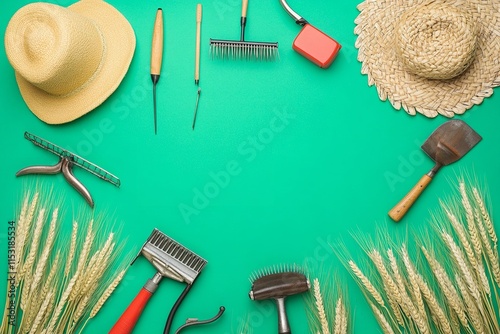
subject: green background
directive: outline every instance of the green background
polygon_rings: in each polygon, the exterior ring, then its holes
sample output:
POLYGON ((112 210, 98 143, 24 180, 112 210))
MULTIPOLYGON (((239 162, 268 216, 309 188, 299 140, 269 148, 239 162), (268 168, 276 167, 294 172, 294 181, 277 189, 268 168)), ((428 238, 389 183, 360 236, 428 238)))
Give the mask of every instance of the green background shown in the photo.
MULTIPOLYGON (((209 56, 209 38, 238 39, 241 3, 236 0, 203 1, 203 12, 200 86, 202 90, 196 130, 191 129, 196 90, 193 80, 196 1, 114 1, 108 1, 128 19, 135 31, 137 46, 129 71, 116 92, 100 107, 74 122, 57 126, 44 124, 29 111, 19 93, 12 68, 7 60, 4 47, 0 53, 1 95, 0 129, 2 157, 0 174, 0 241, 5 246, 8 220, 14 219, 23 187, 31 181, 52 183, 56 194, 64 198, 67 217, 63 229, 69 229, 74 212, 88 209, 84 201, 63 179, 62 175, 15 178, 16 171, 32 164, 54 164, 58 158, 32 145, 22 137, 25 130, 75 152, 121 178, 122 186, 117 188, 75 167, 75 174, 88 188, 96 203, 95 212, 107 212, 117 221, 127 242, 126 251, 137 251, 155 227, 208 260, 208 264, 176 316, 174 328, 179 327, 187 317, 211 318, 222 304, 227 310, 223 317, 212 325, 188 330, 194 333, 235 333, 240 321, 248 316, 255 333, 276 333, 275 307, 269 302, 253 302, 248 297, 251 272, 278 264, 305 264, 316 273, 336 271, 347 283, 356 333, 374 333, 380 331, 367 304, 328 244, 344 243, 354 254, 358 248, 351 236, 352 231, 373 237, 377 227, 385 227, 396 236, 406 234, 408 226, 419 227, 428 224, 429 212, 438 208, 438 199, 449 195, 456 176, 467 171, 488 184, 494 202, 499 196, 500 177, 498 153, 500 114, 498 110, 500 95, 496 94, 460 117, 482 135, 483 141, 460 161, 442 170, 403 221, 397 225, 388 219, 387 212, 434 164, 419 148, 432 131, 448 119, 441 117, 429 119, 419 115, 412 117, 379 100, 375 88, 367 86, 367 77, 361 75, 355 47, 354 20, 358 14, 356 1, 290 0, 290 5, 314 25, 341 43, 343 47, 330 69, 320 69, 293 51, 290 45, 300 29, 281 7, 279 1, 250 1, 246 35, 248 40, 279 42, 280 60, 275 62, 222 61, 209 56), (152 87, 148 71, 153 23, 157 7, 163 7, 165 31, 163 65, 158 90, 158 136, 153 131, 152 87), (276 114, 288 114, 286 122, 278 123, 276 114), (209 196, 204 201, 199 198, 198 191, 209 196), (192 208, 191 214, 181 213, 187 206, 192 208), (227 176, 214 183, 214 175, 227 176), (283 126, 271 131, 273 122, 283 126)), ((107 332, 144 283, 154 274, 154 268, 142 257, 131 267, 122 284, 88 328, 87 333, 107 332)), ((160 333, 172 304, 185 286, 166 278, 150 302, 137 325, 135 333, 160 333)), ((290 322, 295 333, 308 333, 303 299, 298 295, 287 300, 290 322)), ((3 33, 10 17, 28 1, 1 1, 0 6, 0 29, 3 33)), ((6 256, 0 256, 0 266, 5 267, 6 256)), ((55 2, 67 7, 71 1, 55 2)))

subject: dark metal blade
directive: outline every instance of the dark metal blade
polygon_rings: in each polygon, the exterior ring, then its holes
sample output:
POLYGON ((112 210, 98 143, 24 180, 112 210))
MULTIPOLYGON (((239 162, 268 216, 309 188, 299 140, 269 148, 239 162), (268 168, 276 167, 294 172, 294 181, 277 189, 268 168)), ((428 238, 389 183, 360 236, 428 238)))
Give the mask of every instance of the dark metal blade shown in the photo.
POLYGON ((425 142, 422 146, 422 148, 426 154, 436 162, 442 165, 448 165, 458 160, 473 148, 482 138, 478 133, 474 131, 471 127, 461 120, 450 120, 445 123, 436 129, 425 142))

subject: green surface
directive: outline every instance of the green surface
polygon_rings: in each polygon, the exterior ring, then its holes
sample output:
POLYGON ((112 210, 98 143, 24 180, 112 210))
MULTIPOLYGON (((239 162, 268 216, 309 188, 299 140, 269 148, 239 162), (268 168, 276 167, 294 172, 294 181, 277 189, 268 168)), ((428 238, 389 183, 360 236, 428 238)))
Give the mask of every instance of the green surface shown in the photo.
MULTIPOLYGON (((375 87, 367 87, 367 77, 361 75, 353 33, 357 1, 334 2, 290 0, 290 5, 314 25, 339 41, 343 47, 333 65, 327 70, 320 69, 293 51, 290 45, 300 29, 280 6, 279 1, 250 1, 246 36, 250 40, 279 42, 280 62, 253 62, 212 60, 209 54, 209 38, 238 39, 241 2, 234 0, 203 1, 202 48, 200 85, 202 89, 196 131, 191 129, 196 90, 193 80, 196 1, 109 1, 124 14, 136 31, 137 45, 129 72, 116 92, 100 107, 76 121, 60 126, 46 125, 29 111, 21 97, 3 47, 0 53, 1 93, 0 131, 2 152, 0 179, 0 240, 5 246, 8 219, 14 219, 24 181, 14 176, 19 169, 28 165, 56 163, 57 158, 31 144, 22 137, 26 130, 74 152, 117 175, 123 185, 118 189, 81 170, 74 173, 88 188, 96 203, 95 211, 112 213, 122 225, 122 234, 128 237, 127 247, 138 250, 155 226, 209 261, 175 319, 175 329, 188 317, 211 318, 222 304, 228 310, 216 324, 188 331, 195 333, 235 333, 240 320, 249 316, 254 333, 276 333, 275 307, 269 302, 256 303, 248 298, 250 273, 262 268, 283 263, 306 264, 314 270, 337 270, 349 284, 349 293, 356 333, 378 333, 379 329, 363 297, 329 248, 328 243, 344 242, 354 254, 358 248, 349 234, 354 230, 371 236, 377 226, 386 226, 393 235, 404 234, 408 226, 425 226, 430 211, 438 208, 438 199, 450 193, 449 181, 464 171, 475 172, 480 180, 487 181, 494 202, 500 195, 498 147, 500 136, 499 92, 467 112, 463 119, 482 135, 483 141, 460 161, 442 170, 404 220, 397 225, 389 220, 386 213, 433 165, 419 147, 430 133, 447 119, 440 117, 429 119, 422 116, 411 117, 378 100, 375 87), (164 9, 165 43, 162 74, 158 87, 158 135, 154 135, 149 62, 153 22, 158 6, 164 9)), ((121 286, 87 328, 88 333, 106 333, 155 269, 142 257, 129 271, 121 286)), ((134 333, 161 333, 170 308, 184 286, 166 279, 147 307, 134 333)), ((83 200, 59 175, 37 178, 54 181, 55 192, 65 198, 68 220, 64 229, 70 229, 71 210, 86 206, 83 200)), ((308 333, 302 297, 296 296, 286 301, 293 333, 308 333)), ((1 1, 0 6, 0 31, 4 32, 9 19, 26 1, 1 1)), ((0 266, 5 268, 6 256, 0 256, 0 266)), ((72 2, 60 0, 59 4, 67 6, 72 2)), ((1 282, 7 273, 0 272, 1 282)))

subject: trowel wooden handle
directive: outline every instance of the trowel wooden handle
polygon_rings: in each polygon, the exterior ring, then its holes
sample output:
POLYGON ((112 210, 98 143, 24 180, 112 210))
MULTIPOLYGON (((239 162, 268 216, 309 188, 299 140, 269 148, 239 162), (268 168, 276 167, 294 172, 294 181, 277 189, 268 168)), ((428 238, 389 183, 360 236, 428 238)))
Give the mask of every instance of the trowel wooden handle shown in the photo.
POLYGON ((429 175, 424 175, 412 189, 408 193, 394 208, 389 211, 389 216, 396 222, 400 221, 423 191, 428 185, 432 179, 429 175))
POLYGON ((153 293, 149 291, 144 288, 143 287, 135 298, 121 316, 110 331, 109 334, 127 334, 131 333, 137 322, 144 308, 151 297, 153 293))
POLYGON ((163 23, 162 10, 160 7, 157 11, 156 16, 154 27, 152 42, 151 65, 151 75, 160 75, 161 66, 162 62, 163 46, 163 23))

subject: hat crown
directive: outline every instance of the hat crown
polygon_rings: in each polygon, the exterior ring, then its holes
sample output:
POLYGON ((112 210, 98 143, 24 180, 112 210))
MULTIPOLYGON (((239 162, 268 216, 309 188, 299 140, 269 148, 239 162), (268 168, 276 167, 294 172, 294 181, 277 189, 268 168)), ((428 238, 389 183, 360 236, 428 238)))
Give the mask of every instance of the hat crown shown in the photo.
POLYGON ((25 6, 16 12, 10 21, 6 30, 5 40, 7 57, 17 73, 38 88, 52 95, 62 96, 74 93, 83 87, 87 82, 91 80, 99 68, 105 53, 105 46, 100 31, 90 19, 62 7, 46 3, 34 3, 25 6))
POLYGON ((478 32, 472 15, 465 4, 460 7, 438 3, 426 3, 406 11, 399 19, 396 26, 396 41, 395 45, 398 56, 408 72, 429 79, 439 79, 443 80, 455 78, 466 70, 474 59, 478 32))

